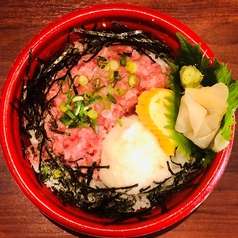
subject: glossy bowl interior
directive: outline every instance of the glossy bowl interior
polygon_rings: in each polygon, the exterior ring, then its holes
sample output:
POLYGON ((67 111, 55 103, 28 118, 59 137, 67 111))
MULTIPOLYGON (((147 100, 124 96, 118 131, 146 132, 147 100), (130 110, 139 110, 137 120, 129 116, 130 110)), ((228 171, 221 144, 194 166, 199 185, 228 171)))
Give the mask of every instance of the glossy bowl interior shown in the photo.
POLYGON ((54 195, 47 189, 41 187, 37 181, 28 161, 22 158, 20 141, 18 119, 17 112, 9 105, 21 91, 22 81, 25 76, 29 52, 32 48, 32 58, 39 57, 43 59, 47 59, 55 52, 59 50, 63 42, 65 42, 69 28, 85 26, 88 30, 96 23, 100 26, 104 26, 108 27, 113 20, 117 21, 130 27, 136 29, 141 29, 152 34, 153 36, 162 40, 172 48, 175 55, 179 46, 177 38, 175 35, 178 31, 188 38, 194 44, 201 42, 202 51, 210 58, 214 58, 214 55, 207 45, 191 30, 180 22, 173 18, 158 11, 137 6, 113 4, 115 5, 99 5, 75 11, 64 16, 51 23, 41 31, 29 42, 18 56, 11 69, 6 80, 2 93, 0 113, 1 132, 1 139, 2 147, 7 164, 15 180, 21 189, 31 202, 37 206, 44 214, 58 223, 72 230, 94 236, 111 237, 117 237, 140 236, 158 231, 168 227, 180 221, 197 208, 212 191, 220 178, 227 164, 232 146, 232 140, 226 149, 217 154, 212 163, 203 175, 198 178, 199 185, 173 196, 168 199, 168 205, 169 211, 165 214, 161 215, 160 208, 154 209, 147 220, 140 221, 132 219, 120 224, 108 225, 104 226, 105 219, 101 219, 94 215, 86 213, 70 205, 63 206, 60 199, 54 195))

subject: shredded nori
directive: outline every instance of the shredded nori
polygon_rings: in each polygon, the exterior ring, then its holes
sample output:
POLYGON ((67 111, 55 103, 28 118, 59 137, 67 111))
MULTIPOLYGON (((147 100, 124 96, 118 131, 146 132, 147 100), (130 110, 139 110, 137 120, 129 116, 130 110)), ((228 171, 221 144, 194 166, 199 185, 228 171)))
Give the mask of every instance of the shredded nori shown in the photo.
POLYGON ((114 188, 91 187, 89 185, 92 179, 92 174, 94 169, 107 169, 107 167, 101 167, 94 164, 91 166, 78 166, 73 169, 71 167, 67 166, 61 162, 60 158, 46 160, 44 164, 49 167, 49 171, 60 170, 62 174, 62 177, 58 178, 57 181, 52 180, 52 174, 48 178, 55 186, 52 187, 53 192, 61 197, 63 204, 70 203, 75 205, 88 212, 95 213, 102 218, 113 218, 112 223, 121 222, 129 218, 135 217, 139 219, 146 219, 152 209, 157 206, 161 206, 162 213, 166 213, 168 209, 166 205, 166 199, 171 195, 193 187, 197 185, 196 183, 190 183, 195 179, 204 171, 201 161, 197 160, 192 163, 189 162, 184 164, 181 171, 174 174, 169 178, 161 182, 157 183, 155 181, 155 187, 141 190, 138 195, 130 194, 125 195, 130 189, 137 186, 137 184, 128 187, 114 188), (136 203, 137 199, 143 197, 145 195, 150 202, 151 207, 136 211, 132 208, 136 203), (86 168, 86 173, 81 171, 86 168))
POLYGON ((115 27, 112 31, 108 30, 106 31, 102 30, 100 31, 96 30, 76 29, 72 29, 72 31, 82 34, 87 35, 83 42, 87 44, 87 49, 84 54, 93 54, 89 60, 95 56, 102 48, 104 46, 116 45, 116 44, 133 46, 139 53, 144 54, 150 57, 148 54, 149 52, 153 53, 157 57, 159 57, 165 60, 171 59, 170 53, 171 49, 166 45, 160 41, 147 35, 145 35, 143 31, 139 30, 133 30, 127 27, 116 22, 111 22, 115 27))
MULTIPOLYGON (((93 171, 101 169, 108 169, 108 167, 102 167, 94 163, 90 166, 75 166, 72 170, 72 167, 65 164, 63 155, 57 156, 49 145, 49 142, 53 139, 48 137, 44 127, 44 120, 48 114, 51 116, 51 130, 57 133, 65 133, 58 130, 58 126, 57 122, 50 113, 51 106, 57 94, 52 98, 47 101, 47 95, 54 83, 63 80, 67 77, 72 80, 71 70, 83 56, 90 55, 87 61, 95 57, 104 46, 117 45, 131 45, 141 54, 145 54, 149 56, 150 52, 166 61, 171 61, 170 48, 158 40, 140 30, 133 30, 116 22, 112 22, 113 28, 108 30, 101 30, 95 25, 92 29, 88 30, 83 27, 80 29, 70 29, 66 41, 65 50, 56 54, 48 61, 38 58, 35 59, 38 64, 32 77, 28 76, 33 62, 32 51, 29 52, 29 59, 26 70, 26 76, 23 82, 21 98, 16 100, 12 105, 19 112, 20 122, 20 132, 23 137, 31 138, 31 134, 33 131, 38 142, 38 148, 40 156, 39 171, 37 174, 38 181, 42 184, 49 182, 55 184, 51 188, 53 192, 61 197, 63 204, 70 203, 77 206, 86 211, 95 213, 100 217, 113 218, 112 223, 120 222, 133 217, 140 219, 145 219, 151 212, 154 207, 159 206, 162 208, 162 213, 167 212, 166 199, 171 195, 189 188, 195 185, 191 182, 199 175, 203 172, 202 162, 202 158, 199 158, 194 161, 189 161, 183 166, 181 171, 177 173, 173 173, 168 164, 168 170, 171 171, 171 177, 160 183, 155 182, 155 186, 142 189, 138 195, 128 194, 124 194, 137 185, 137 184, 127 187, 118 188, 96 187, 89 186, 92 179, 93 171), (132 208, 136 203, 137 199, 145 195, 150 202, 151 207, 136 211, 132 208), (72 44, 71 39, 71 35, 79 35, 79 41, 83 47, 81 51, 72 44), (56 77, 57 72, 64 68, 68 69, 60 79, 56 77), (48 158, 43 160, 42 157, 43 150, 47 151, 48 158), (58 172, 58 178, 54 179, 54 171, 58 172)), ((27 147, 22 141, 23 154, 25 157, 25 151, 27 147)), ((78 91, 73 88, 76 96, 78 91)))

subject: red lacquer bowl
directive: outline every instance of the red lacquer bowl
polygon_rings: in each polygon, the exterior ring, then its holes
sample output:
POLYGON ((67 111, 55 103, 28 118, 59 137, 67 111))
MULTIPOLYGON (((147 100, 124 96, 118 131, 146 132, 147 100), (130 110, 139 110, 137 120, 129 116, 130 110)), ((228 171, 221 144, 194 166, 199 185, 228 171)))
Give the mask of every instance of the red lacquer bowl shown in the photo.
POLYGON ((199 206, 213 190, 223 173, 229 158, 232 146, 232 140, 227 148, 216 155, 211 164, 203 175, 198 178, 199 185, 176 195, 168 201, 168 205, 169 211, 161 216, 161 209, 154 209, 148 219, 139 221, 135 219, 132 219, 120 224, 108 225, 104 225, 105 220, 84 212, 79 209, 69 205, 63 206, 59 198, 51 193, 48 189, 41 187, 37 181, 28 161, 23 159, 20 142, 19 129, 19 125, 17 113, 10 105, 16 96, 20 96, 22 81, 26 72, 29 50, 32 49, 32 58, 39 57, 43 59, 49 58, 53 53, 57 51, 67 35, 69 28, 85 26, 86 28, 90 28, 96 23, 101 26, 104 22, 108 26, 114 20, 135 29, 141 29, 152 34, 153 36, 162 40, 172 48, 175 54, 179 45, 175 33, 180 32, 194 44, 201 42, 201 49, 207 57, 213 59, 214 55, 207 45, 203 41, 203 40, 187 27, 175 19, 158 11, 137 6, 116 4, 113 5, 102 5, 90 7, 72 12, 62 17, 50 24, 37 34, 25 47, 18 56, 11 69, 6 80, 2 93, 0 113, 1 130, 0 128, 2 147, 7 164, 16 182, 23 192, 36 207, 48 217, 60 224, 74 231, 94 236, 109 237, 119 237, 140 236, 152 233, 168 227, 182 220, 199 206))

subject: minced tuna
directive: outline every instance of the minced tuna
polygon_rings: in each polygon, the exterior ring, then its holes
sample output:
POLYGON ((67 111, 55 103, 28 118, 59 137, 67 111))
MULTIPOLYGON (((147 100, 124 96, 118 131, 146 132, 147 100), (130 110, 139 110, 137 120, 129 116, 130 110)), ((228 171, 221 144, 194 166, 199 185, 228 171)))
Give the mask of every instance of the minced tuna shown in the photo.
MULTIPOLYGON (((117 123, 121 124, 120 119, 124 116, 135 114, 135 107, 137 103, 138 97, 143 91, 153 88, 164 87, 168 79, 164 71, 169 69, 155 62, 148 56, 140 54, 130 46, 125 46, 119 45, 115 46, 105 47, 99 52, 97 56, 87 62, 88 56, 81 59, 76 66, 71 69, 71 75, 76 81, 76 76, 83 75, 86 79, 86 83, 77 87, 77 92, 69 88, 66 79, 63 85, 57 82, 55 82, 48 94, 47 99, 55 98, 51 107, 51 112, 45 119, 45 129, 49 138, 51 138, 50 143, 55 154, 58 155, 63 155, 67 164, 73 167, 82 165, 86 165, 90 166, 94 162, 100 163, 100 159, 102 146, 102 142, 110 131, 117 123), (62 123, 58 123, 57 130, 65 133, 56 133, 51 130, 51 117, 55 118, 57 122, 65 112, 61 110, 61 105, 67 103, 68 98, 78 95, 83 97, 85 102, 85 95, 101 96, 103 100, 89 105, 90 109, 94 109, 97 113, 97 118, 96 118, 98 130, 97 132, 91 127, 83 126, 79 128, 68 128, 62 123), (126 61, 132 63, 132 69, 127 69, 127 67, 120 64, 121 55, 126 56, 126 61), (113 60, 119 63, 113 71, 106 65, 113 60), (131 85, 130 78, 132 74, 136 77, 136 85, 131 85), (119 93, 112 91, 116 88, 119 93), (108 94, 114 97, 111 100, 108 94), (105 61, 105 65, 99 65, 105 61)), ((64 71, 64 69, 56 76, 60 78, 64 71)), ((98 174, 94 172, 94 179, 98 179, 98 174)), ((32 155, 28 157, 32 160, 32 155)))

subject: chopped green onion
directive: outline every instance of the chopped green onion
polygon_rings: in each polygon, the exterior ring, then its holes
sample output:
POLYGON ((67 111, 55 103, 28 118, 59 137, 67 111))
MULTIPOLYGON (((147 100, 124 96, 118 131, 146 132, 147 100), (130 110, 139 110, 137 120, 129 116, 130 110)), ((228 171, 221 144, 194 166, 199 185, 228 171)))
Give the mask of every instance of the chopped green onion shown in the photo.
POLYGON ((88 108, 89 107, 85 106, 84 102, 82 105, 81 103, 81 107, 80 110, 81 108, 79 115, 80 118, 84 116, 82 115, 84 115, 86 110, 88 110, 88 108))
POLYGON ((102 102, 104 110, 105 109, 110 109, 111 107, 111 102, 107 97, 103 97, 101 102, 102 102))
POLYGON ((73 113, 72 111, 68 110, 67 112, 66 110, 66 115, 68 115, 71 119, 76 120, 77 118, 73 113))
POLYGON ((67 104, 69 104, 70 105, 72 101, 72 99, 75 95, 69 92, 69 91, 65 94, 67 94, 67 104))
POLYGON ((81 106, 79 104, 74 110, 74 115, 77 116, 79 115, 81 108, 81 106))
POLYGON ((113 94, 113 90, 112 83, 108 83, 107 88, 108 88, 108 92, 111 94, 113 94))
POLYGON ((50 171, 46 165, 44 165, 41 167, 41 171, 43 176, 44 183, 45 182, 49 179, 50 175, 50 173, 49 175, 50 171))
POLYGON ((97 88, 93 91, 93 95, 94 95, 98 92, 105 87, 107 86, 103 85, 97 88))
POLYGON ((72 101, 73 103, 79 101, 83 101, 84 100, 83 96, 78 95, 74 97, 73 96, 72 101))
MULTIPOLYGON (((73 80, 74 86, 87 86, 90 82, 92 85, 93 91, 88 91, 82 95, 76 95, 73 93, 70 85, 71 81, 67 78, 62 86, 62 90, 67 96, 67 102, 59 104, 60 110, 64 113, 59 119, 67 128, 84 127, 91 127, 95 133, 98 133, 99 126, 98 125, 97 119, 99 115, 98 111, 91 107, 91 105, 98 102, 102 103, 104 108, 110 112, 111 103, 116 104, 117 102, 116 96, 124 96, 126 92, 124 88, 116 85, 122 78, 118 70, 119 70, 120 66, 124 66, 127 71, 132 74, 128 77, 128 83, 131 88, 137 87, 140 83, 140 77, 134 73, 137 69, 137 64, 132 61, 127 61, 126 53, 125 54, 120 55, 120 61, 114 60, 109 61, 105 58, 101 56, 98 57, 97 62, 101 76, 97 78, 92 77, 89 81, 87 76, 83 74, 75 76, 73 80), (107 74, 108 85, 100 85, 102 80, 107 74), (108 91, 106 95, 101 90, 105 87, 107 87, 108 91)), ((55 170, 53 176, 57 178, 61 177, 62 171, 55 170)), ((119 117, 117 115, 116 119, 119 125, 122 126, 122 123, 119 117)))
POLYGON ((81 105, 85 102, 82 100, 80 101, 76 101, 73 103, 74 107, 82 106, 81 105))
POLYGON ((63 177, 64 173, 59 169, 55 169, 53 172, 53 178, 55 179, 59 179, 57 178, 63 177))
POLYGON ((96 120, 92 119, 91 122, 91 126, 95 133, 97 134, 99 129, 98 124, 96 120))
POLYGON ((134 73, 137 71, 137 64, 135 62, 131 61, 127 61, 125 68, 127 71, 133 74, 134 73))
POLYGON ((121 54, 120 57, 120 65, 122 66, 126 66, 127 61, 126 56, 125 54, 121 54))
POLYGON ((98 102, 101 102, 102 100, 102 96, 98 95, 97 95, 93 97, 87 102, 87 106, 88 105, 98 102))
POLYGON ((106 95, 109 100, 110 101, 115 104, 117 103, 117 101, 113 95, 109 93, 106 95))
POLYGON ((90 127, 90 124, 86 122, 78 121, 77 123, 77 127, 90 127))
POLYGON ((89 81, 87 76, 83 74, 79 75, 76 75, 74 78, 74 83, 76 87, 80 85, 83 86, 87 86, 87 85, 89 81))
POLYGON ((114 77, 114 72, 111 72, 109 76, 109 81, 113 81, 114 77))
POLYGON ((64 124, 68 129, 68 127, 72 127, 72 125, 75 125, 75 121, 71 119, 68 115, 64 114, 59 118, 59 119, 62 124, 64 124))
POLYGON ((116 115, 116 119, 120 127, 122 127, 122 124, 121 119, 117 116, 116 115))
POLYGON ((116 60, 111 60, 111 62, 110 60, 108 64, 110 69, 110 70, 115 71, 117 71, 119 69, 120 65, 118 61, 116 60))
POLYGON ((92 109, 88 111, 87 115, 92 119, 96 119, 98 116, 98 112, 94 109, 92 109))
POLYGON ((98 55, 97 64, 99 68, 104 68, 105 67, 107 63, 107 59, 105 57, 99 56, 98 55))
POLYGON ((114 71, 114 80, 119 81, 120 81, 122 77, 121 76, 118 71, 114 71))
POLYGON ((117 96, 124 96, 125 94, 125 89, 124 88, 119 86, 115 86, 113 89, 113 94, 117 96))
POLYGON ((69 104, 65 103, 61 103, 59 106, 60 110, 65 113, 67 110, 72 110, 72 108, 69 104))
POLYGON ((110 76, 109 80, 110 78, 109 82, 111 82, 112 89, 114 86, 115 88, 116 83, 122 79, 122 78, 118 71, 114 71, 110 76))
POLYGON ((92 98, 92 92, 89 91, 84 94, 84 98, 87 102, 88 101, 92 98))
POLYGON ((77 125, 76 121, 72 120, 68 121, 68 122, 66 126, 68 128, 73 128, 77 127, 77 125))
POLYGON ((135 74, 131 74, 128 78, 128 84, 131 88, 135 88, 140 85, 141 80, 139 76, 135 74))
POLYGON ((84 108, 84 112, 85 111, 89 109, 89 106, 85 106, 84 108))

